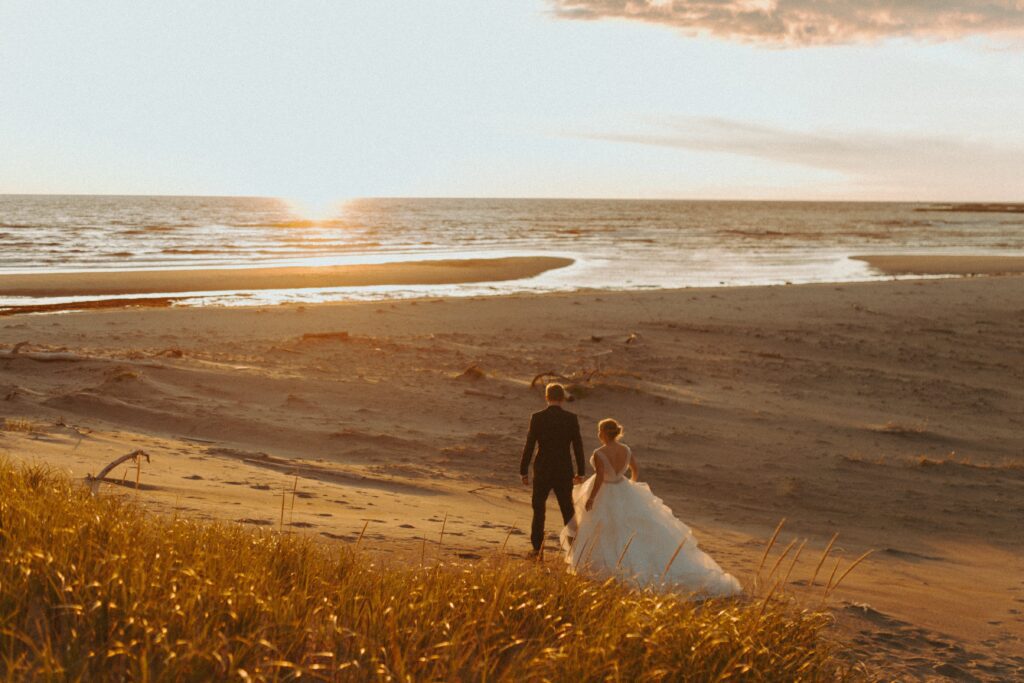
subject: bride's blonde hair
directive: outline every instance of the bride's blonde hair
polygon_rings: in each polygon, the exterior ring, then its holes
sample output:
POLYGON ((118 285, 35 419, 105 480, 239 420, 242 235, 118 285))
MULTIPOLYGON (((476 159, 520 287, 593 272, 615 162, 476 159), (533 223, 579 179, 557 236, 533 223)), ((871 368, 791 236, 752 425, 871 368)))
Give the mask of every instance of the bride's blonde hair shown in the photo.
POLYGON ((602 434, 616 441, 623 435, 623 428, 617 421, 611 418, 607 418, 600 421, 598 425, 599 434, 602 434))

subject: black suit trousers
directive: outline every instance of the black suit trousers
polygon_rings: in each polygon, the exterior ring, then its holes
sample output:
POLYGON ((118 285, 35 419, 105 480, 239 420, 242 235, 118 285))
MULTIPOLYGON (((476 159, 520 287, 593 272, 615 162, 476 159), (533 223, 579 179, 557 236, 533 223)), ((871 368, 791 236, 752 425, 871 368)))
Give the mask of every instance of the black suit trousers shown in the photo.
POLYGON ((539 551, 543 544, 546 509, 546 504, 550 493, 554 491, 562 516, 564 524, 568 524, 574 516, 573 483, 571 476, 567 477, 563 474, 557 476, 535 471, 534 475, 532 501, 533 515, 531 534, 531 541, 534 549, 539 551))

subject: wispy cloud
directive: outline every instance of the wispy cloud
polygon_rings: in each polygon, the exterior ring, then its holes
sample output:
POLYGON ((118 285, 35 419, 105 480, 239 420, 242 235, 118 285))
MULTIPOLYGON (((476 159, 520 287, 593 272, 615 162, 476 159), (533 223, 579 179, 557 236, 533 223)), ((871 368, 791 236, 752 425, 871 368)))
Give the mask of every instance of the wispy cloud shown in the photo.
POLYGON ((867 42, 889 37, 912 37, 926 39, 953 39, 976 35, 1024 36, 1024 3, 1019 0, 549 0, 558 16, 569 19, 593 20, 611 18, 628 19, 674 27, 688 34, 708 34, 731 40, 790 47, 867 42))
POLYGON ((677 118, 660 121, 644 132, 605 132, 582 134, 589 139, 668 147, 694 151, 730 154, 829 171, 843 178, 856 194, 868 193, 879 198, 946 198, 1021 199, 1024 189, 1018 180, 1024 177, 1024 146, 1018 142, 1000 144, 978 138, 874 132, 806 132, 717 118, 677 118))

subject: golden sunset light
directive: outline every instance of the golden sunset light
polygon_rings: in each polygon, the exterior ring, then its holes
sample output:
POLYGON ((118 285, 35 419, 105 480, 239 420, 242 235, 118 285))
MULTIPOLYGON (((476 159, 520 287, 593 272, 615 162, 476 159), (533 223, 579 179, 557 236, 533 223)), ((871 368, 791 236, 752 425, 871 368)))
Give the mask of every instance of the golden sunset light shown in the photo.
POLYGON ((416 0, 154 2, 9 0, 0 4, 0 680, 21 681, 717 681, 1024 681, 1024 364, 1024 3, 1007 0, 416 0))

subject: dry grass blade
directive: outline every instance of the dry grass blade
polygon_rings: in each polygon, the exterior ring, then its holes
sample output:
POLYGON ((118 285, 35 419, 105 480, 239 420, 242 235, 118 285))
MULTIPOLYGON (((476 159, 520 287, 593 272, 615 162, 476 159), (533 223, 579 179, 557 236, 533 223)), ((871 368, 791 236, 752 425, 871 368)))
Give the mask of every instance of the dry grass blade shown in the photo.
POLYGON ((364 525, 361 530, 356 540, 355 545, 358 548, 360 544, 363 539, 369 523, 368 519, 364 521, 364 525))
POLYGON ((681 551, 689 539, 687 537, 680 542, 665 567, 659 579, 659 583, 663 583, 671 568, 681 551))
POLYGON ((757 615, 753 622, 755 628, 759 623, 770 601, 779 587, 779 582, 777 581, 772 587, 761 602, 757 615))
POLYGON ((812 587, 820 571, 832 549, 839 535, 836 531, 824 550, 812 576, 807 585, 808 587, 812 587))
POLYGON ((439 549, 443 547, 443 541, 448 515, 446 511, 444 517, 442 524, 439 540, 439 549))
POLYGON ((874 550, 868 550, 856 559, 843 573, 836 581, 826 592, 826 597, 836 590, 842 582, 857 566, 874 552, 874 550))
POLYGON ((792 550, 796 543, 796 539, 793 539, 786 547, 780 555, 773 566, 766 580, 770 582, 770 581, 787 555, 792 550))
POLYGON ((506 535, 501 547, 501 553, 505 552, 509 539, 516 529, 516 525, 511 525, 508 532, 506 535))
POLYGON ((283 533, 284 520, 285 512, 285 505, 288 493, 287 489, 283 489, 281 493, 281 504, 279 524, 279 532, 283 533))
POLYGON ((291 526, 294 522, 294 513, 295 503, 297 492, 298 476, 295 476, 291 493, 291 498, 289 516, 289 523, 291 526))
POLYGON ((756 575, 760 575, 768 556, 778 537, 786 521, 786 518, 782 518, 775 529, 773 534, 767 544, 757 569, 756 575))
POLYGON ((628 550, 636 535, 636 532, 633 532, 630 536, 628 540, 620 554, 616 563, 616 568, 621 567, 621 564, 628 550))
POLYGON ((788 585, 789 579, 808 541, 805 537, 798 548, 782 581, 782 585, 784 586, 788 585))
POLYGON ((822 596, 823 602, 827 597, 831 591, 833 580, 834 580, 841 562, 841 558, 837 557, 836 563, 829 578, 822 596))

